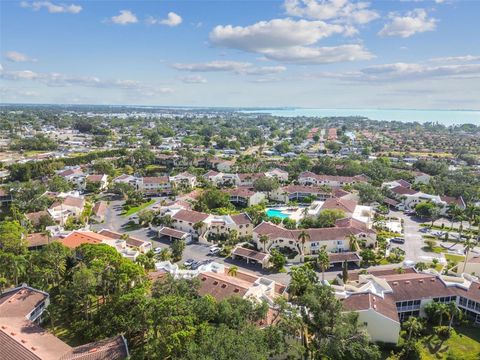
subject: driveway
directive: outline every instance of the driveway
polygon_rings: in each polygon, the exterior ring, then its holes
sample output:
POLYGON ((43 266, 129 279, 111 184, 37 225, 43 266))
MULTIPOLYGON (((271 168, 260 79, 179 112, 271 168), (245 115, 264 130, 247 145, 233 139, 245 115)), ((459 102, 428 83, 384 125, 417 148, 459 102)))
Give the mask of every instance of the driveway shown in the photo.
POLYGON ((404 220, 404 232, 405 244, 400 245, 392 244, 392 247, 399 247, 406 251, 405 259, 410 260, 419 261, 422 257, 435 255, 436 254, 426 252, 421 248, 425 246, 424 245, 422 234, 419 230, 421 229, 421 224, 425 222, 424 220, 406 215, 402 212, 396 211, 391 211, 388 216, 394 216, 404 220))

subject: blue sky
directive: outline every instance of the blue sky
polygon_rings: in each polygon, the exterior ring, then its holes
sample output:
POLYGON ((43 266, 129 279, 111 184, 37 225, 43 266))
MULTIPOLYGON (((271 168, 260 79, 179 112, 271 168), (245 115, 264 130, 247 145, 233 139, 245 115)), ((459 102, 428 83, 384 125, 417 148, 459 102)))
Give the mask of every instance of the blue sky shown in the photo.
POLYGON ((294 106, 328 108, 397 108, 480 109, 480 1, 430 0, 379 1, 327 0, 243 1, 95 1, 25 1, 0 1, 0 102, 228 106, 294 106))

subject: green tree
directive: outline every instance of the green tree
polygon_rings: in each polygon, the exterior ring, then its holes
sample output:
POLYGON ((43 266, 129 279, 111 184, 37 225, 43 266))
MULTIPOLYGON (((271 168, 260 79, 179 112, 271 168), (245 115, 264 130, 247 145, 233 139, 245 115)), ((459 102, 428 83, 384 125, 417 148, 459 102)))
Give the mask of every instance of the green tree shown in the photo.
POLYGON ((181 260, 183 252, 185 248, 185 241, 183 240, 175 240, 171 243, 170 247, 173 259, 175 260, 173 261, 177 261, 181 260))
POLYGON ((26 240, 25 242, 26 230, 22 227, 18 221, 4 221, 0 223, 0 249, 5 252, 9 252, 17 255, 25 253, 27 249, 26 240))
POLYGON ((271 262, 273 268, 277 271, 279 271, 283 269, 287 262, 287 259, 284 254, 283 254, 279 251, 276 249, 272 249, 270 252, 270 264, 271 262))
POLYGON ((405 330, 406 330, 408 334, 407 341, 411 341, 412 335, 417 336, 422 332, 424 327, 423 324, 417 317, 411 316, 402 325, 405 330))
POLYGON ((305 230, 303 230, 299 233, 298 237, 298 241, 299 240, 301 244, 301 248, 302 260, 303 262, 305 255, 305 245, 307 241, 311 238, 309 233, 305 230))
POLYGON ((318 254, 316 259, 316 263, 319 269, 321 270, 322 274, 322 282, 325 281, 325 270, 329 268, 330 262, 327 250, 325 244, 320 250, 318 254))
POLYGON ((291 268, 291 278, 289 288, 289 295, 294 298, 304 295, 306 292, 318 282, 318 278, 316 273, 313 269, 311 263, 307 263, 300 266, 295 266, 291 268))

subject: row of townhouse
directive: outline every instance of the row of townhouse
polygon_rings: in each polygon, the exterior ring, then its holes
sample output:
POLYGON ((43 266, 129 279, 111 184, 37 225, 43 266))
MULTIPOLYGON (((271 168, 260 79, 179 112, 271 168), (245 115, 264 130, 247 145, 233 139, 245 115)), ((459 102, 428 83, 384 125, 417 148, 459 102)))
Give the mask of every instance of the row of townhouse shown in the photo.
POLYGON ((337 298, 341 299, 346 310, 359 313, 358 323, 365 325, 373 341, 378 341, 390 343, 397 343, 399 338, 400 324, 411 316, 420 317, 425 316, 425 306, 431 302, 449 303, 454 302, 464 313, 467 318, 476 324, 480 324, 480 283, 478 278, 465 274, 458 276, 451 276, 441 275, 432 269, 421 272, 411 269, 404 269, 404 273, 400 274, 395 270, 373 270, 368 274, 350 273, 348 282, 342 285, 332 286, 337 298))
POLYGON ((88 183, 97 183, 100 190, 106 189, 108 185, 108 176, 105 174, 86 174, 81 167, 73 167, 61 171, 56 174, 63 178, 72 184, 78 190, 85 190, 88 183))
POLYGON ((284 171, 280 169, 274 169, 263 173, 229 173, 219 172, 211 170, 204 174, 205 179, 214 184, 218 186, 230 186, 247 187, 251 187, 254 185, 255 181, 263 177, 276 178, 279 182, 284 183, 288 181, 288 172, 284 171))
POLYGON ((286 286, 269 278, 256 276, 256 275, 239 270, 237 270, 235 276, 229 275, 229 268, 223 264, 212 262, 201 266, 195 270, 188 270, 180 269, 177 264, 173 264, 169 262, 157 262, 156 267, 157 271, 149 274, 149 277, 154 280, 169 274, 176 278, 194 278, 198 279, 199 287, 198 292, 200 296, 210 295, 214 297, 217 301, 221 301, 231 296, 235 296, 250 300, 255 303, 261 303, 265 302, 269 307, 265 318, 257 322, 257 326, 264 327, 273 324, 278 315, 278 309, 275 301, 277 298, 285 295, 286 286))
POLYGON ((298 178, 299 185, 320 186, 324 185, 331 187, 341 187, 347 185, 352 185, 356 183, 366 182, 368 181, 368 177, 364 175, 350 176, 319 175, 309 171, 305 171, 300 174, 298 178))
POLYGON ((267 254, 274 248, 287 248, 301 255, 316 255, 324 245, 326 249, 330 253, 347 252, 351 250, 350 238, 352 235, 361 240, 365 240, 367 247, 375 247, 377 243, 376 238, 376 232, 372 229, 368 228, 365 224, 357 220, 350 218, 337 220, 335 227, 327 228, 313 228, 302 230, 289 230, 269 222, 263 222, 253 229, 253 239, 258 249, 263 249, 267 254), (303 230, 309 235, 304 244, 299 237, 303 230), (264 244, 262 240, 265 236, 267 240, 264 244))
POLYGON ((187 187, 192 188, 196 186, 197 182, 197 177, 187 172, 183 172, 173 176, 138 177, 130 175, 121 175, 113 180, 114 183, 126 183, 131 185, 146 195, 152 196, 159 195, 170 195, 174 187, 187 187))
POLYGON ((425 201, 434 203, 439 207, 441 215, 446 215, 448 210, 449 205, 456 204, 460 209, 465 209, 466 205, 462 197, 456 198, 447 196, 433 195, 412 189, 409 183, 403 180, 398 180, 396 181, 386 182, 382 184, 382 187, 389 189, 392 196, 398 203, 396 206, 399 210, 414 210, 417 204, 425 201))
POLYGON ((142 240, 131 236, 125 237, 121 234, 111 230, 105 229, 101 229, 98 233, 90 231, 74 231, 62 239, 57 240, 67 247, 73 250, 83 244, 106 244, 114 248, 124 257, 132 261, 136 260, 140 254, 144 254, 151 250, 152 250, 152 242, 142 240))
POLYGON ((163 214, 166 215, 170 215, 173 221, 171 227, 174 229, 190 235, 195 238, 197 238, 201 241, 206 241, 206 237, 210 234, 215 235, 225 235, 233 230, 237 231, 238 237, 245 237, 251 235, 253 230, 253 225, 250 218, 246 214, 226 215, 214 215, 191 210, 182 207, 169 210, 163 214))

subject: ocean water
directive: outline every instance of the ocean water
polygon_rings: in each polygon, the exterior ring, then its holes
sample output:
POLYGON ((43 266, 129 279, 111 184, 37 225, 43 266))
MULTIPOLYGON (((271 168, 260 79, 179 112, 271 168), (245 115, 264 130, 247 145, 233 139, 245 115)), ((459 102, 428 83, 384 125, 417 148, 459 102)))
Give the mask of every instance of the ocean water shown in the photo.
POLYGON ((294 117, 298 116, 315 117, 348 116, 359 116, 366 117, 372 120, 378 120, 425 123, 426 122, 437 122, 444 125, 450 125, 471 124, 480 125, 480 110, 428 110, 406 109, 327 109, 305 108, 287 108, 283 109, 265 109, 242 111, 250 113, 269 113, 275 116, 294 117))

